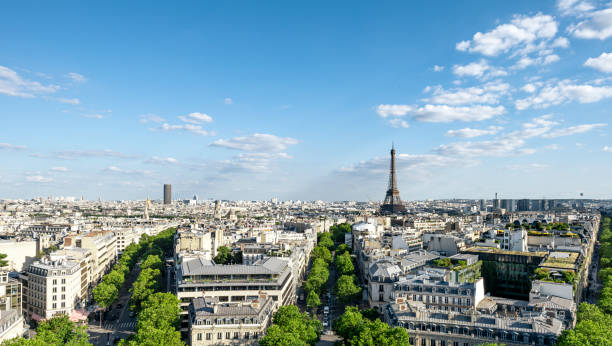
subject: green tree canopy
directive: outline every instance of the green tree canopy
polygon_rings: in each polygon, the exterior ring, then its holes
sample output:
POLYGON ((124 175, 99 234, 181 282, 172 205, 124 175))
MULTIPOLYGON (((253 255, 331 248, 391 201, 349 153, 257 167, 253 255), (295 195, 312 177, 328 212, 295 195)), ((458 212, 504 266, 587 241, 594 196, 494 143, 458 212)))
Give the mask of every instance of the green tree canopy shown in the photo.
POLYGON ((319 233, 317 245, 326 247, 331 251, 334 247, 334 242, 331 237, 331 234, 328 232, 322 232, 324 233, 319 233))
POLYGON ((307 313, 301 313, 296 305, 288 305, 286 306, 281 306, 274 316, 273 321, 274 325, 268 329, 266 336, 259 340, 259 344, 263 346, 300 345, 313 345, 317 342, 322 331, 322 323, 316 319, 311 319, 307 313))
POLYGON ((346 308, 345 313, 338 318, 334 323, 333 328, 336 333, 343 338, 345 344, 352 345, 361 345, 376 346, 380 345, 389 346, 400 346, 409 345, 409 336, 405 329, 400 327, 391 328, 388 324, 381 322, 378 318, 373 321, 363 317, 357 307, 350 306, 346 308))
POLYGON ((319 259, 323 259, 326 263, 330 264, 333 260, 332 255, 330 251, 327 247, 318 245, 312 250, 312 256, 313 260, 319 259))
POLYGON ((336 283, 335 291, 337 296, 342 302, 347 303, 351 301, 356 298, 359 293, 361 293, 362 288, 355 284, 356 278, 354 275, 343 275, 339 277, 336 283))
POLYGON ((351 256, 348 252, 346 252, 340 256, 336 256, 336 260, 335 264, 339 274, 342 275, 349 275, 354 273, 354 267, 351 256))
POLYGON ((68 345, 71 346, 80 346, 91 345, 88 341, 87 328, 84 326, 79 326, 72 322, 67 315, 59 315, 40 323, 37 329, 37 333, 33 339, 16 338, 4 341, 1 345, 6 346, 41 346, 45 345, 60 346, 68 345))
POLYGON ((150 268, 159 270, 161 272, 163 271, 164 267, 163 263, 161 259, 158 255, 148 255, 145 259, 141 264, 140 266, 141 270, 144 269, 150 268))
POLYGON ((93 293, 93 297, 96 302, 101 308, 105 309, 111 306, 114 301, 118 298, 118 290, 116 286, 112 284, 103 281, 94 288, 93 293))
POLYGON ((317 307, 321 305, 321 300, 320 302, 319 295, 314 291, 310 291, 308 294, 306 299, 307 307, 311 309, 317 307))

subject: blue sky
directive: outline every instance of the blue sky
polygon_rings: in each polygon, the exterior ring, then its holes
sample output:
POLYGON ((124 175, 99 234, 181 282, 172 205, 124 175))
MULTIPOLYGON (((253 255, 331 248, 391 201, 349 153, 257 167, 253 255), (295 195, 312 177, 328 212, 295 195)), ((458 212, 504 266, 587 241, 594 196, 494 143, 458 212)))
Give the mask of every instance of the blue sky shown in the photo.
POLYGON ((163 183, 172 183, 175 196, 226 199, 383 200, 387 182, 388 154, 392 140, 398 152, 399 184, 402 197, 407 200, 433 198, 489 198, 496 192, 507 198, 536 198, 611 197, 612 139, 609 135, 612 116, 612 3, 599 1, 565 0, 556 2, 530 1, 410 2, 400 1, 218 2, 166 3, 110 1, 96 4, 79 2, 13 2, 4 4, 0 17, 0 161, 0 198, 28 198, 48 195, 112 199, 160 198, 163 183))

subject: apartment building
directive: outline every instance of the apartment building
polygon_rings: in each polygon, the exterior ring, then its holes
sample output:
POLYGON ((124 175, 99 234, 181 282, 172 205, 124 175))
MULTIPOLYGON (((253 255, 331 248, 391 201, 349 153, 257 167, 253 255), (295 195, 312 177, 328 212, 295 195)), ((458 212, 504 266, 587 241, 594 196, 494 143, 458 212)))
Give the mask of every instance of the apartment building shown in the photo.
POLYGON ((97 231, 79 235, 69 235, 64 238, 64 247, 69 248, 74 247, 87 249, 91 251, 93 262, 93 269, 91 279, 91 283, 97 283, 117 259, 117 239, 115 235, 112 231, 97 231))
POLYGON ((8 271, 0 271, 0 342, 23 335, 24 331, 24 320, 22 314, 22 284, 17 280, 10 277, 8 271))
POLYGON ((80 262, 67 260, 64 256, 51 256, 35 262, 20 277, 23 283, 24 306, 26 315, 30 318, 37 320, 47 319, 59 314, 66 314, 70 316, 75 310, 81 307, 83 302, 82 289, 82 270, 80 262))
POLYGON ((116 237, 116 241, 117 255, 121 255, 127 246, 131 244, 137 244, 140 239, 141 233, 130 227, 131 228, 126 228, 114 229, 113 231, 116 237))
POLYGON ((271 323, 272 313, 275 309, 275 304, 274 300, 263 295, 253 301, 226 303, 221 303, 211 298, 194 298, 189 307, 189 341, 191 346, 220 345, 257 345, 260 337, 264 335, 267 328, 271 323))
POLYGON ((189 305, 194 298, 213 298, 222 303, 241 302, 250 301, 258 298, 262 294, 266 294, 275 304, 274 310, 279 306, 291 304, 296 301, 295 286, 292 273, 292 269, 287 259, 274 257, 265 259, 252 265, 218 265, 211 261, 198 258, 180 257, 176 272, 176 280, 177 296, 181 301, 184 317, 183 332, 187 331, 187 316, 189 305))

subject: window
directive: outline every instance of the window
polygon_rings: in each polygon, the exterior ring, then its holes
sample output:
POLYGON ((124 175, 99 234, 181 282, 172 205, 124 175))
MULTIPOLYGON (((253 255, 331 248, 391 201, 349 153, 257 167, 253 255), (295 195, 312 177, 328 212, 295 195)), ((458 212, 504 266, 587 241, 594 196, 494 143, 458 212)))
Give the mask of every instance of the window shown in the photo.
POLYGON ((217 339, 221 340, 223 337, 222 338, 222 334, 220 331, 217 336, 217 339))
POLYGON ((53 303, 52 306, 53 309, 56 309, 57 308, 57 304, 55 303, 53 303))
POLYGON ((53 282, 54 285, 58 284, 57 283, 57 279, 54 279, 53 282))
POLYGON ((239 332, 234 332, 234 339, 239 339, 239 332))
POLYGON ((206 340, 211 340, 212 338, 212 333, 207 333, 206 336, 206 340))
POLYGON ((61 282, 63 284, 65 284, 66 283, 66 279, 62 279, 61 282))
POLYGON ((65 306, 65 302, 62 302, 61 305, 62 308, 66 307, 65 306))
POLYGON ((67 299, 65 298, 65 294, 62 294, 61 297, 62 301, 63 300, 67 299))
POLYGON ((53 295, 52 300, 57 300, 57 295, 53 295))
POLYGON ((52 293, 56 293, 57 291, 57 287, 53 287, 52 291, 54 292, 52 293))
POLYGON ((249 339, 250 335, 249 332, 245 332, 244 335, 244 339, 249 339))
POLYGON ((200 341, 202 340, 202 334, 201 333, 197 333, 197 340, 200 341))

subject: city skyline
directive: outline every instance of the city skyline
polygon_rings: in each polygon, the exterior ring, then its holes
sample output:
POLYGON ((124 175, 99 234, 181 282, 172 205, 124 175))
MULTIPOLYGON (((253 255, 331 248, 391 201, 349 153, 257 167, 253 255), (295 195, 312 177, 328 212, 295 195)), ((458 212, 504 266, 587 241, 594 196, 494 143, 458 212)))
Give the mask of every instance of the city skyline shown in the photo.
POLYGON ((53 195, 105 200, 161 198, 163 184, 171 184, 174 199, 197 195, 202 199, 263 200, 267 199, 383 201, 388 180, 388 151, 393 140, 397 154, 397 181, 403 200, 460 198, 491 199, 496 191, 500 199, 543 198, 609 198, 612 185, 606 173, 612 168, 612 142, 609 123, 612 93, 612 5, 603 1, 562 1, 543 3, 526 1, 428 4, 380 3, 325 3, 325 11, 311 3, 193 3, 180 8, 143 2, 126 4, 41 3, 33 12, 27 2, 6 4, 0 22, 4 47, 0 55, 0 155, 5 167, 0 173, 1 198, 29 198, 53 195))

